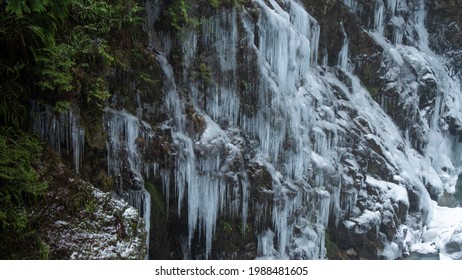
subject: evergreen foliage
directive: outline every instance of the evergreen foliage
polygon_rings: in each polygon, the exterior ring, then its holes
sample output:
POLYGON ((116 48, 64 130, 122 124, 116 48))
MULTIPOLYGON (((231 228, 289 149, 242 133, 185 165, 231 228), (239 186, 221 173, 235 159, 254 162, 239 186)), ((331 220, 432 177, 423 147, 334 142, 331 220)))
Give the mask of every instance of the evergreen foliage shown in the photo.
POLYGON ((200 25, 200 19, 196 17, 199 10, 199 13, 204 11, 204 9, 211 8, 214 10, 224 7, 234 7, 239 8, 243 5, 249 4, 250 0, 194 0, 190 1, 184 0, 173 0, 167 6, 163 12, 165 19, 162 21, 169 22, 171 27, 177 31, 182 31, 186 28, 194 28, 200 25))
MULTIPOLYGON (((142 20, 140 16, 142 10, 137 0, 9 0, 0 2, 0 259, 36 259, 47 258, 50 251, 46 243, 46 239, 36 228, 40 218, 38 214, 34 214, 34 209, 43 198, 47 190, 47 185, 38 172, 42 150, 40 142, 35 138, 21 131, 27 131, 29 106, 31 100, 40 100, 53 105, 56 111, 65 110, 71 102, 77 104, 86 111, 98 112, 110 95, 107 89, 106 79, 112 68, 126 68, 133 53, 141 52, 140 45, 134 42, 140 40, 142 20)), ((79 196, 70 199, 71 204, 80 207, 81 201, 87 196, 79 196)))
POLYGON ((48 0, 44 1, 32 0, 16 0, 12 1, 3 1, 0 6, 0 125, 19 127, 24 122, 26 110, 24 103, 30 99, 42 99, 48 103, 61 105, 56 108, 62 108, 63 102, 82 102, 87 106, 102 106, 109 95, 105 81, 110 68, 122 66, 123 62, 121 58, 132 52, 134 36, 141 33, 140 26, 142 22, 140 15, 141 8, 135 0, 108 0, 104 1, 86 0, 48 0))
POLYGON ((37 218, 31 210, 33 206, 37 201, 45 192, 47 188, 47 184, 41 181, 39 173, 36 170, 36 166, 39 162, 41 156, 42 148, 38 140, 25 134, 16 134, 12 129, 2 130, 0 137, 0 185, 0 258, 4 259, 15 258, 42 258, 46 257, 46 246, 35 229, 34 222, 37 218))

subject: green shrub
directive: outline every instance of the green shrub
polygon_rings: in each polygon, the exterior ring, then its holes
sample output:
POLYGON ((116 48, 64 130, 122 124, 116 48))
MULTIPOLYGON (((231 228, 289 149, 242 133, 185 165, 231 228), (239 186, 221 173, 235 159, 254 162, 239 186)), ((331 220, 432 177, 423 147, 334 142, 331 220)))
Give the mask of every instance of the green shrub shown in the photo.
POLYGON ((142 9, 136 0, 48 0, 44 1, 32 0, 13 0, 0 2, 0 44, 2 51, 0 58, 0 125, 19 127, 23 125, 28 111, 26 100, 40 99, 52 104, 57 104, 57 111, 65 109, 62 105, 73 100, 81 101, 85 107, 93 106, 101 108, 110 95, 107 90, 106 79, 110 69, 124 65, 120 58, 129 57, 135 47, 134 41, 137 35, 142 33, 142 19, 139 15, 142 9))
POLYGON ((40 176, 35 167, 39 162, 41 156, 42 148, 38 140, 32 137, 22 134, 16 134, 9 130, 2 129, 0 135, 0 182, 0 237, 0 258, 22 258, 27 255, 30 258, 40 258, 33 253, 41 250, 32 250, 39 247, 46 248, 45 244, 40 244, 40 238, 33 225, 35 217, 31 210, 33 205, 44 195, 48 185, 40 180, 40 176))

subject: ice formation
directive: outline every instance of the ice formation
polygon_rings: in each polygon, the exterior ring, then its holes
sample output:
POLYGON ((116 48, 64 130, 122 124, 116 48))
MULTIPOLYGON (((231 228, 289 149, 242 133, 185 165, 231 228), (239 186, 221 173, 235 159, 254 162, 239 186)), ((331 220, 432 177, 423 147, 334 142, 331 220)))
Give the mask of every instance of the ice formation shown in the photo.
MULTIPOLYGON (((173 46, 170 37, 149 27, 150 47, 162 73, 164 103, 158 110, 168 117, 156 128, 170 135, 172 152, 169 164, 144 161, 143 156, 155 139, 154 130, 139 114, 107 107, 105 115, 108 173, 117 178, 118 187, 142 214, 149 226, 150 198, 144 187, 145 178, 160 178, 167 206, 175 200, 177 216, 187 214, 187 232, 183 234, 186 259, 190 256, 194 241, 203 244, 204 250, 197 258, 211 258, 218 219, 222 217, 239 218, 243 226, 250 222, 255 228, 257 258, 323 259, 327 257, 326 246, 327 232, 330 226, 372 239, 382 245, 373 257, 395 259, 413 250, 421 252, 440 252, 445 256, 461 258, 454 249, 460 239, 460 218, 445 221, 448 214, 459 217, 460 208, 445 209, 431 200, 454 192, 461 165, 461 147, 456 136, 449 134, 445 118, 460 115, 460 80, 448 72, 443 58, 429 48, 429 35, 425 26, 426 9, 424 0, 412 1, 413 10, 402 0, 375 0, 367 8, 361 0, 343 0, 346 9, 361 19, 368 17, 365 33, 382 50, 380 56, 382 91, 391 95, 373 99, 373 91, 361 81, 358 73, 361 68, 345 22, 339 22, 341 45, 335 56, 320 48, 320 24, 298 0, 254 0, 251 7, 218 9, 212 16, 202 18, 200 27, 186 31, 178 47, 181 51, 181 70, 169 60, 173 46), (410 114, 403 117, 395 112, 400 105, 410 114), (412 107, 428 96, 427 106, 412 107), (141 139, 147 143, 142 147, 138 144, 141 139)), ((83 131, 78 125, 78 119, 72 114, 65 118, 66 130, 55 125, 52 117, 45 115, 50 125, 35 120, 33 128, 43 136, 52 128, 61 133, 48 141, 58 148, 66 143, 72 149, 77 172, 83 149, 83 131)), ((148 9, 151 24, 160 19, 157 9, 148 9)), ((362 253, 351 249, 352 255, 362 253)))

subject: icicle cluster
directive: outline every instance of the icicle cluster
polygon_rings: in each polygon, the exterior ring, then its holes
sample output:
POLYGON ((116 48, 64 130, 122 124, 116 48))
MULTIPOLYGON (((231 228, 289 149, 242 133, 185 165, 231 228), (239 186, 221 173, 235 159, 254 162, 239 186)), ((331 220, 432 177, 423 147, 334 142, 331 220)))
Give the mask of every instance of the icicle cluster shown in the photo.
MULTIPOLYGON (((111 109, 106 109, 105 120, 107 137, 107 152, 108 174, 114 178, 116 182, 117 194, 125 200, 138 211, 145 221, 146 230, 149 236, 150 229, 151 205, 151 200, 150 195, 146 190, 144 186, 144 178, 142 174, 142 167, 143 161, 140 156, 141 145, 149 138, 150 125, 141 121, 136 117, 125 111, 118 111, 111 109)), ((147 247, 149 249, 149 238, 146 239, 147 247)))
POLYGON ((74 169, 77 174, 80 172, 80 168, 84 151, 85 135, 84 130, 80 123, 80 115, 73 109, 59 113, 55 112, 48 106, 39 104, 34 102, 31 106, 32 124, 32 128, 43 140, 51 145, 56 151, 60 152, 65 149, 72 154, 74 169))

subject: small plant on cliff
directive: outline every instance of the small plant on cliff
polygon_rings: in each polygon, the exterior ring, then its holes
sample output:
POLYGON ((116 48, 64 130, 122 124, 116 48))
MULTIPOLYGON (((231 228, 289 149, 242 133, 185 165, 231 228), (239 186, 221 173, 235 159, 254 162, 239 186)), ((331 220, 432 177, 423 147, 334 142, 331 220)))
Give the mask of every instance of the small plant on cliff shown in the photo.
POLYGON ((168 20, 170 24, 175 30, 180 31, 184 30, 184 28, 189 27, 195 27, 199 24, 199 20, 191 16, 192 5, 195 4, 194 1, 174 0, 166 9, 164 12, 166 19, 164 20, 168 20))

